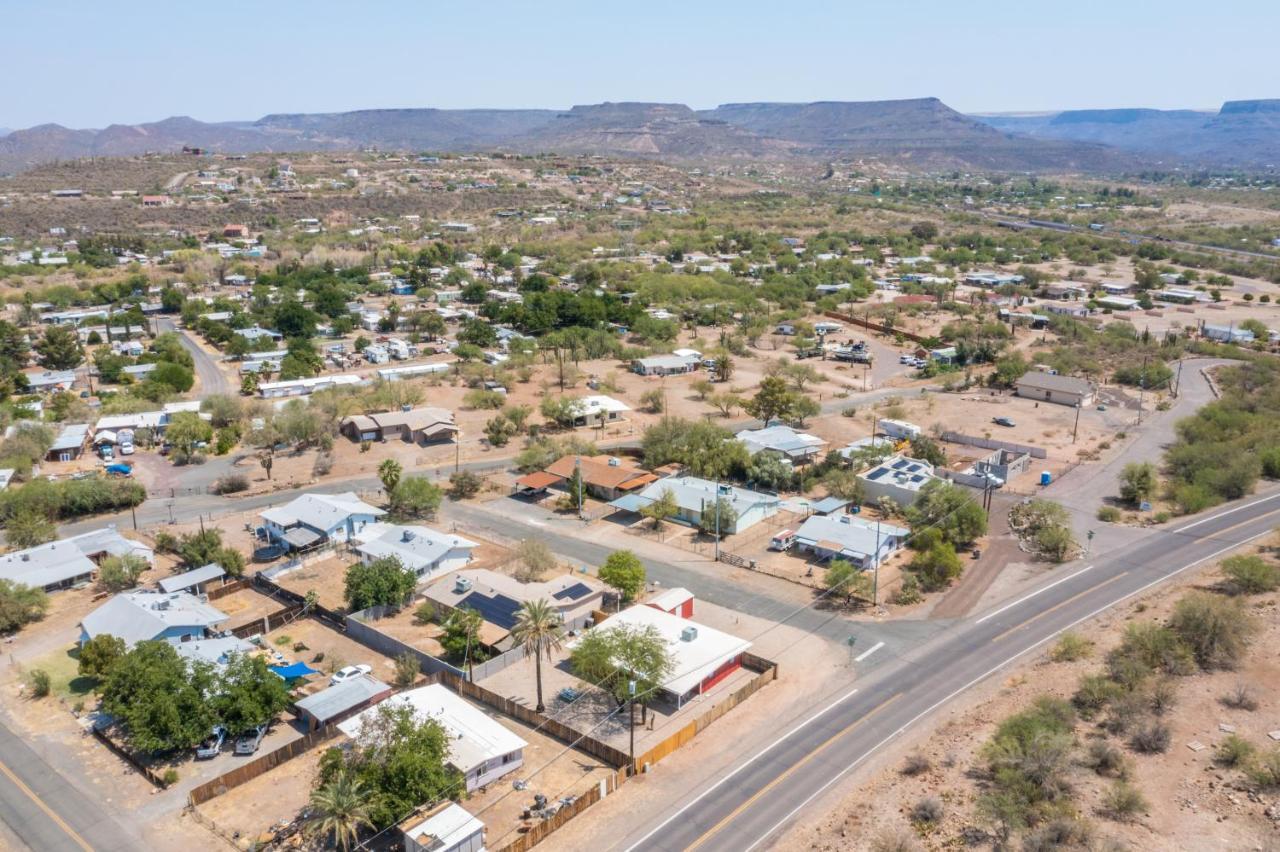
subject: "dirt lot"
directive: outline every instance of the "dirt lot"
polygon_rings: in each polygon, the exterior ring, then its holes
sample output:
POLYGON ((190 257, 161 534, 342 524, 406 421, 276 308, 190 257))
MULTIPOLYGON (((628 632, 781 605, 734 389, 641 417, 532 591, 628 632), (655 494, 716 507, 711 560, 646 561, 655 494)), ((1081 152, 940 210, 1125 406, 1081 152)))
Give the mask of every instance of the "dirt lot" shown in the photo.
POLYGON ((395 673, 393 660, 370 649, 314 618, 306 618, 284 625, 264 637, 266 647, 278 651, 283 658, 272 664, 288 664, 295 661, 302 661, 321 671, 326 677, 311 675, 307 688, 309 692, 327 687, 327 675, 347 665, 371 664, 373 676, 387 683, 393 682, 395 673), (297 642, 307 646, 301 651, 292 650, 297 642), (316 660, 321 653, 324 658, 316 660))
POLYGON ((212 820, 224 831, 231 833, 238 832, 247 844, 279 823, 290 821, 308 802, 320 758, 329 744, 323 744, 200 806, 201 814, 212 820))
POLYGON ((369 624, 374 628, 433 656, 444 657, 444 649, 437 640, 444 632, 441 626, 434 622, 423 626, 416 622, 415 613, 418 603, 404 608, 394 615, 383 618, 369 624))
POLYGON ((265 616, 284 608, 284 603, 257 591, 251 587, 234 592, 211 602, 214 606, 231 617, 224 629, 234 630, 255 621, 259 621, 265 616))
MULTIPOLYGON (((1102 795, 1113 783, 1080 766, 1071 771, 1070 782, 1078 813, 1094 824, 1094 837, 1113 839, 1132 849, 1280 849, 1280 827, 1263 813, 1278 802, 1274 793, 1251 794, 1239 771, 1214 764, 1214 748, 1229 735, 1219 726, 1228 725, 1260 751, 1277 747, 1267 733, 1280 727, 1280 694, 1273 687, 1280 675, 1274 649, 1280 638, 1280 595, 1270 594, 1247 600, 1261 628, 1239 670, 1197 674, 1175 680, 1177 703, 1164 719, 1172 730, 1171 746, 1165 754, 1139 755, 1125 749, 1131 772, 1130 782, 1141 791, 1148 805, 1132 824, 1109 821, 1100 816, 1102 795), (1255 710, 1230 709, 1220 700, 1239 683, 1252 684, 1259 704, 1255 710), (1204 750, 1192 751, 1191 743, 1203 744, 1204 750)), ((946 849, 961 846, 960 833, 977 822, 972 805, 981 786, 969 772, 982 763, 979 753, 1000 720, 1029 706, 1041 694, 1070 698, 1081 675, 1097 673, 1107 650, 1117 644, 1127 623, 1163 619, 1188 588, 1213 584, 1215 575, 1192 576, 1079 627, 1076 632, 1097 642, 1091 658, 1075 662, 1053 662, 1048 653, 1010 673, 1002 682, 980 687, 934 722, 885 752, 864 777, 843 785, 843 800, 819 821, 794 828, 776 847, 785 850, 826 850, 869 847, 876 839, 897 834, 915 836, 907 811, 924 796, 942 794, 946 815, 940 825, 916 837, 924 849, 946 849), (911 778, 899 771, 909 753, 926 756, 931 768, 911 778), (879 802, 882 807, 866 808, 867 801, 879 802)), ((1075 730, 1081 744, 1105 735, 1096 722, 1081 721, 1075 730)))

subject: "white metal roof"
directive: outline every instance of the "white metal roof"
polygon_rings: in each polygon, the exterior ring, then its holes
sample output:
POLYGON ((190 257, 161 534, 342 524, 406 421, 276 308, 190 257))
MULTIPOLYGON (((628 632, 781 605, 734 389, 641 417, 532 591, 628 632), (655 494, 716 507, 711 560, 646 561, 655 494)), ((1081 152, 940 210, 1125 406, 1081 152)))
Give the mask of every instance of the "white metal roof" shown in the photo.
POLYGON ((353 491, 336 494, 313 493, 301 495, 283 506, 264 510, 261 517, 282 527, 287 527, 300 523, 319 531, 328 532, 341 522, 354 515, 366 515, 377 517, 384 515, 385 511, 369 505, 360 500, 353 491))
POLYGON ((648 606, 642 605, 631 607, 607 618, 592 630, 607 630, 619 624, 642 628, 648 626, 655 627, 666 643, 673 665, 673 673, 663 685, 664 689, 676 695, 684 695, 696 687, 725 663, 750 648, 751 642, 648 606), (686 629, 692 627, 696 632, 692 639, 682 639, 686 629))

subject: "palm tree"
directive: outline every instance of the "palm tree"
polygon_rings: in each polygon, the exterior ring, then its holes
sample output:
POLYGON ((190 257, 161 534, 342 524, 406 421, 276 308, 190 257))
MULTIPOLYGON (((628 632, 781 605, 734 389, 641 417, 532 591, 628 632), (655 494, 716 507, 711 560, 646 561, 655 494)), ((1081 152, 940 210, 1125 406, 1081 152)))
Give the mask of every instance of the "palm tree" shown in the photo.
POLYGON ((378 467, 378 475, 388 496, 395 489, 401 478, 403 470, 402 465, 394 459, 384 459, 378 467))
POLYGON ((368 808, 371 795, 360 780, 348 772, 342 771, 328 783, 312 792, 310 798, 311 815, 307 828, 308 833, 331 838, 334 845, 343 850, 348 850, 357 838, 361 829, 373 826, 368 808))
POLYGON ((511 633, 513 639, 523 647, 527 655, 531 655, 535 658, 537 699, 536 710, 540 713, 545 710, 542 685, 541 660, 544 653, 550 660, 552 652, 559 649, 564 635, 560 614, 544 599, 527 601, 522 605, 511 633))

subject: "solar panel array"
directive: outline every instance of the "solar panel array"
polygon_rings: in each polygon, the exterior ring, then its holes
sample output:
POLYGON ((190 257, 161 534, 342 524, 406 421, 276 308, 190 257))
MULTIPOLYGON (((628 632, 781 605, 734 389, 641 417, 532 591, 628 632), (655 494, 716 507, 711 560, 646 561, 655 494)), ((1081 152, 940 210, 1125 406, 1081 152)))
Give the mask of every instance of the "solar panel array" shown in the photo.
POLYGON ((473 591, 457 603, 457 609, 468 608, 478 611, 485 621, 508 630, 514 627, 521 604, 514 599, 502 594, 486 595, 477 591, 473 591))
POLYGON ((563 599, 577 600, 585 596, 591 592, 591 588, 582 583, 576 583, 556 593, 552 597, 557 600, 565 600, 563 599))

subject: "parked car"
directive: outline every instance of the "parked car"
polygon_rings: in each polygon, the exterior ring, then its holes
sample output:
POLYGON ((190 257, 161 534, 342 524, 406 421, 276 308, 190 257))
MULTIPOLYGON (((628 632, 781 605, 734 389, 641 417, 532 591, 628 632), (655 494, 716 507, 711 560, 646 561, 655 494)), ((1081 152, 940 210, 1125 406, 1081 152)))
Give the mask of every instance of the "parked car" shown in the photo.
POLYGON ((220 725, 215 725, 212 730, 210 735, 196 747, 196 759, 211 759, 219 755, 226 738, 226 729, 220 725))
POLYGON ((242 755, 254 754, 258 749, 268 730, 268 724, 263 724, 242 733, 236 740, 234 750, 235 754, 242 755))
POLYGON ((119 446, 120 455, 130 455, 135 453, 135 448, 132 442, 124 441, 119 446))
POLYGON ((899 363, 905 365, 914 365, 917 359, 913 354, 900 354, 899 363))
POLYGON ((1004 416, 992 418, 994 423, 1005 427, 1015 427, 1016 425, 1015 421, 1011 418, 1004 416))
POLYGON ((339 670, 332 675, 330 681, 330 685, 336 685, 372 672, 371 666, 366 664, 359 664, 345 667, 339 670))

